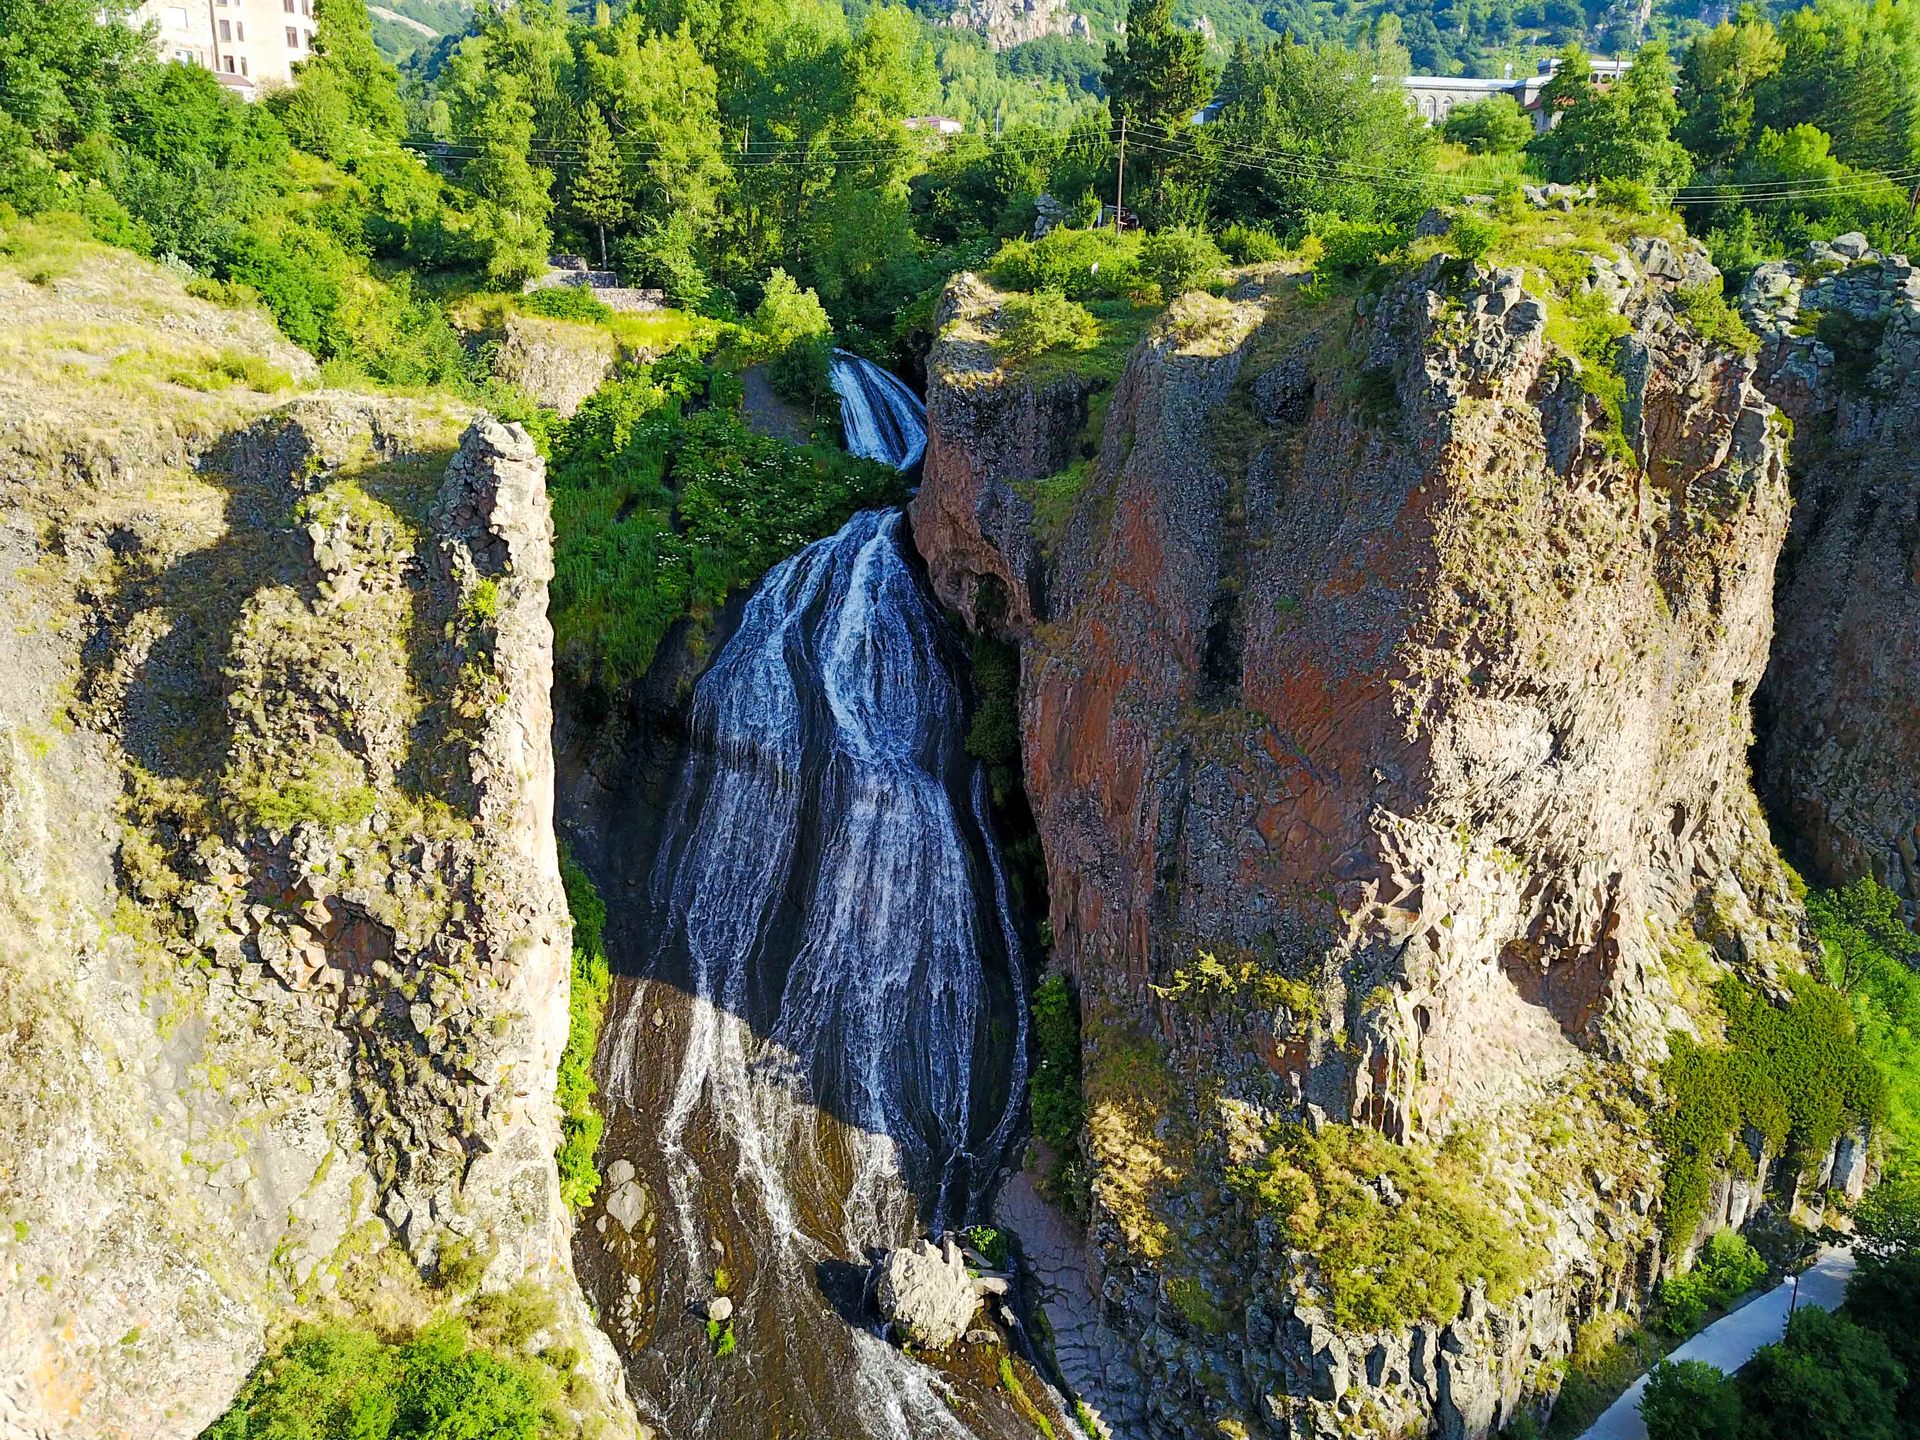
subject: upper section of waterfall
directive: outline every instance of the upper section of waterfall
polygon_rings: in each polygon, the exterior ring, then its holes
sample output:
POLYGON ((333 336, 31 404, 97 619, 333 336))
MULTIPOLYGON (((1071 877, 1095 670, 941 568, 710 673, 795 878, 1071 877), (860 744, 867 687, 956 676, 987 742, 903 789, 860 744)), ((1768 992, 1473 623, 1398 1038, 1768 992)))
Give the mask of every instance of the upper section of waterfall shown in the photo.
POLYGON ((902 380, 869 361, 844 350, 834 350, 830 371, 831 383, 840 400, 846 448, 855 455, 884 462, 904 472, 919 464, 926 447, 926 406, 902 380))

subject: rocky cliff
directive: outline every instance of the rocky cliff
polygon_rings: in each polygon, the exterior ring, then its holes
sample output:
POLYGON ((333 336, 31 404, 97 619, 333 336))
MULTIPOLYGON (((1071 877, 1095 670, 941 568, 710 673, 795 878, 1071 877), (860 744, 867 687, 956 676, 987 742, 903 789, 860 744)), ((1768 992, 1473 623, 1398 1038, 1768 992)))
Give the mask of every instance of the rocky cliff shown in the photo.
POLYGON ((1798 910, 1747 780, 1748 703, 1768 657, 1774 563, 1789 517, 1783 433, 1757 383, 1755 361, 1705 338, 1686 317, 1714 277, 1697 249, 1619 217, 1611 243, 1584 220, 1534 216, 1503 248, 1553 263, 1469 264, 1422 247, 1388 284, 1327 298, 1281 269, 1255 273, 1225 298, 1191 294, 1172 305, 1127 364, 1090 457, 1070 467, 1092 385, 1067 375, 1035 383, 990 348, 1000 297, 969 276, 949 288, 931 368, 929 461, 912 517, 937 590, 963 615, 1020 642, 1025 781, 1045 850, 1056 964, 1077 979, 1082 1020, 1092 1267, 1106 1316, 1148 1379, 1140 1397, 1094 1391, 1124 1434, 1483 1434, 1544 1395, 1579 1318, 1634 1298, 1657 1263, 1658 1166, 1642 1113, 1669 1027, 1689 1028, 1702 975, 1729 967, 1753 979, 1802 963, 1798 910), (1617 351, 1598 359, 1579 326, 1597 313, 1625 316, 1617 351), (1471 1250, 1465 1236, 1493 1237, 1458 1267, 1402 1268, 1394 1256, 1471 1250))
POLYGON ((1801 262, 1763 265, 1747 284, 1742 305, 1764 343, 1761 382, 1796 425, 1791 454, 1796 509, 1778 574, 1779 626, 1771 665, 1758 696, 1757 780, 1803 863, 1821 881, 1834 885, 1869 873, 1915 907, 1920 900, 1920 713, 1920 367, 1920 275, 1902 256, 1877 254, 1857 235, 1814 246, 1801 262))
POLYGON ((98 1439, 193 1436, 225 1408, 277 1329, 292 1315, 345 1314, 400 1328, 489 1292, 531 1284, 558 1304, 530 1348, 572 1349, 578 1420, 611 1435, 634 1429, 616 1363, 574 1284, 555 1164, 554 1072, 568 1024, 569 928, 552 830, 550 531, 541 463, 525 433, 427 402, 288 391, 314 369, 254 312, 193 298, 169 272, 91 247, 27 275, 0 265, 0 587, 8 617, 0 652, 0 1434, 98 1439))

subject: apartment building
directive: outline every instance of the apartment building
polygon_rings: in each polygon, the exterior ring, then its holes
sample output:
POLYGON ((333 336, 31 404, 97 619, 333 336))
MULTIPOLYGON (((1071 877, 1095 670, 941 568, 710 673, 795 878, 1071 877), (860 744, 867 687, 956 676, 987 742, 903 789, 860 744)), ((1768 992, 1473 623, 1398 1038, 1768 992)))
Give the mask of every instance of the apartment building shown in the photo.
POLYGON ((292 67, 311 53, 315 25, 313 0, 143 0, 133 15, 134 24, 156 26, 156 47, 162 58, 200 66, 214 72, 224 84, 250 99, 267 89, 292 84, 292 67))

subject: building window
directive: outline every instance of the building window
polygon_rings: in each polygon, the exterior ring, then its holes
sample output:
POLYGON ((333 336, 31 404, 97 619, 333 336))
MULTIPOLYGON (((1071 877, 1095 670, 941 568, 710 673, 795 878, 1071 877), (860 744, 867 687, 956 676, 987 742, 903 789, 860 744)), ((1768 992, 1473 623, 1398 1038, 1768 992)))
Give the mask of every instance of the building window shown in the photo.
POLYGON ((165 13, 165 22, 168 27, 177 30, 185 30, 188 25, 188 12, 184 6, 169 7, 165 13))
POLYGON ((219 22, 220 39, 224 42, 232 42, 231 21, 222 18, 219 22))
POLYGON ((236 70, 236 65, 235 58, 230 55, 224 58, 225 69, 227 73, 234 73, 236 70))
POLYGON ((313 36, 313 32, 309 30, 304 33, 303 39, 305 47, 310 50, 312 46, 313 36))
POLYGON ((291 15, 295 13, 295 0, 283 0, 283 9, 286 14, 291 15))
POLYGON ((240 73, 244 76, 249 75, 248 64, 246 57, 241 57, 240 62, 240 73))
POLYGON ((299 38, 297 30, 292 27, 287 27, 285 32, 286 38, 286 44, 289 49, 297 49, 299 44, 299 38))
POLYGON ((312 0, 301 0, 301 12, 303 16, 311 18, 312 14, 312 0))
POLYGON ((245 42, 244 22, 236 22, 236 37, 238 41, 245 42))

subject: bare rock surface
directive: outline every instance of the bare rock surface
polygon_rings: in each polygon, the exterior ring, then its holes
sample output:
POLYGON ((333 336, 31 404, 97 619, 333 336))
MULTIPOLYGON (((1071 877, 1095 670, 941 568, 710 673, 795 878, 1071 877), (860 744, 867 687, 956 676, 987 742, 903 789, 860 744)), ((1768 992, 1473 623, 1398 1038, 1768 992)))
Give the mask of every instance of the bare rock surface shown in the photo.
POLYGON ((493 363, 495 377, 516 386, 540 404, 569 417, 603 383, 619 359, 619 348, 612 335, 598 326, 548 318, 516 311, 508 315, 493 363))
MULTIPOLYGON (((0 388, 0 599, 13 619, 0 637, 0 1414, 0 1432, 44 1440, 194 1437, 226 1407, 276 1329, 294 1314, 371 1315, 388 1327, 423 1320, 470 1294, 532 1283, 557 1301, 545 1339, 579 1355, 574 1404, 617 1436, 635 1429, 615 1357, 578 1294, 555 1165, 554 1073, 568 1026, 569 929, 552 828, 550 537, 542 464, 525 432, 426 402, 237 385, 212 397, 169 379, 128 396, 128 369, 75 364, 70 391, 45 406, 17 375, 0 388), (84 439, 57 433, 71 412, 92 416, 84 439)), ((192 302, 181 321, 127 330, 160 374, 179 374, 208 348, 254 344, 259 316, 192 302)), ((103 251, 75 297, 106 314, 124 258, 103 251)), ((142 266, 124 280, 171 304, 165 273, 142 266)), ((312 363, 265 348, 289 376, 312 363)))
POLYGON ((880 1313, 898 1340, 919 1348, 938 1351, 947 1349, 962 1339, 979 1304, 975 1285, 957 1246, 949 1239, 940 1245, 924 1238, 911 1247, 890 1250, 878 1264, 875 1294, 880 1313))
MULTIPOLYGON (((1296 275, 1256 271, 1227 296, 1179 299, 1135 352, 1110 399, 1096 459, 1045 534, 1032 503, 1043 475, 1055 510, 1090 384, 1065 406, 1059 379, 1031 385, 980 344, 999 299, 970 276, 951 285, 931 366, 929 462, 912 517, 936 589, 963 614, 1020 642, 1025 783, 1046 853, 1055 961, 1078 981, 1086 1074, 1091 1256, 1101 1322, 1126 1337, 1143 1376, 1141 1434, 1486 1434, 1529 1406, 1584 1315, 1635 1299, 1661 1261, 1650 1209, 1659 1171, 1642 1108, 1670 1028, 1694 1024, 1670 957, 1698 952, 1754 981, 1805 963, 1799 910, 1746 779, 1749 704, 1772 640, 1772 573, 1788 518, 1783 434, 1748 359, 1699 337, 1675 295, 1712 274, 1698 248, 1646 231, 1592 257, 1586 281, 1625 315, 1617 420, 1547 334, 1558 305, 1534 272, 1435 260, 1356 300, 1301 294, 1296 275), (1371 1133, 1419 1167, 1457 1163, 1521 1256, 1524 1277, 1494 1297, 1470 1286, 1457 1312, 1336 1323, 1312 1251, 1295 1249, 1244 1179, 1302 1133, 1363 1150, 1371 1133)), ((1390 1173, 1362 1173, 1390 1211, 1407 1201, 1390 1173)))
POLYGON ((1762 380, 1768 392, 1796 424, 1790 456, 1796 508, 1779 571, 1778 635, 1757 706, 1756 779, 1810 877, 1831 885, 1869 874, 1902 896, 1912 915, 1920 901, 1920 651, 1920 326, 1920 272, 1903 256, 1874 253, 1861 235, 1813 246, 1801 261, 1764 264, 1750 278, 1741 301, 1749 322, 1763 339, 1762 380))

